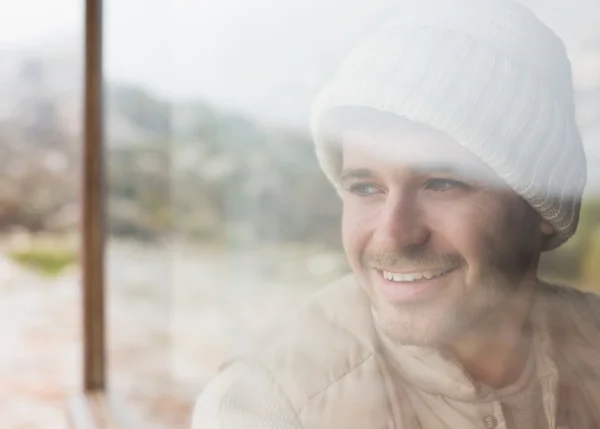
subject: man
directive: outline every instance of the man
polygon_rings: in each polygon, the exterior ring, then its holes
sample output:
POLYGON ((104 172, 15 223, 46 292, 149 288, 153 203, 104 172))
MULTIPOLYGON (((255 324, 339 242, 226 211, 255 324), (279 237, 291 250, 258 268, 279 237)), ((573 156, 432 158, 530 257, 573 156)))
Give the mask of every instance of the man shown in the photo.
POLYGON ((600 428, 600 300, 568 287, 553 286, 537 279, 537 267, 541 252, 557 248, 575 233, 586 175, 585 157, 575 120, 570 64, 561 41, 526 8, 506 1, 462 0, 443 2, 423 2, 406 7, 402 15, 361 43, 346 59, 332 82, 320 94, 313 107, 312 128, 321 166, 343 199, 342 236, 352 275, 322 290, 301 309, 293 322, 255 356, 231 364, 206 388, 195 409, 195 429, 279 428, 283 429, 342 428, 489 428, 600 428))

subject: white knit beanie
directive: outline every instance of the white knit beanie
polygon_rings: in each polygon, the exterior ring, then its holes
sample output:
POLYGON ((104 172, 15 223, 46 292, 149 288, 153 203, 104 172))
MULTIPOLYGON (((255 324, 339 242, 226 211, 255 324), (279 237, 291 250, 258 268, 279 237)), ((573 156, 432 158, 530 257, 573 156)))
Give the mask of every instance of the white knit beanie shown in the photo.
POLYGON ((545 250, 554 249, 571 237, 576 230, 586 176, 585 155, 576 123, 570 63, 561 40, 530 11, 521 5, 503 0, 421 0, 405 6, 401 15, 359 44, 344 61, 332 82, 323 89, 314 102, 311 114, 311 127, 319 161, 325 173, 339 191, 340 158, 327 141, 326 114, 339 107, 365 107, 395 114, 444 132, 485 162, 539 213, 554 226, 557 232, 548 242, 545 250))

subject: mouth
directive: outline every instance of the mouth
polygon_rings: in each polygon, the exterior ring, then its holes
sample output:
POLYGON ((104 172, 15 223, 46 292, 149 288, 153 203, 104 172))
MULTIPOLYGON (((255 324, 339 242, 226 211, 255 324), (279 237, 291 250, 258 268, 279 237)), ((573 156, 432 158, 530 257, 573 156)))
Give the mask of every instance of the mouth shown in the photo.
POLYGON ((383 270, 381 272, 383 276, 386 280, 400 283, 405 282, 413 282, 421 280, 429 280, 440 277, 454 270, 454 268, 446 268, 442 269, 437 269, 431 270, 417 271, 402 273, 396 273, 383 270))
POLYGON ((422 270, 413 270, 400 273, 380 269, 376 270, 381 278, 381 290, 383 294, 389 301, 397 303, 405 303, 421 301, 431 297, 434 295, 447 284, 446 277, 457 269, 456 266, 451 268, 445 268, 422 270))

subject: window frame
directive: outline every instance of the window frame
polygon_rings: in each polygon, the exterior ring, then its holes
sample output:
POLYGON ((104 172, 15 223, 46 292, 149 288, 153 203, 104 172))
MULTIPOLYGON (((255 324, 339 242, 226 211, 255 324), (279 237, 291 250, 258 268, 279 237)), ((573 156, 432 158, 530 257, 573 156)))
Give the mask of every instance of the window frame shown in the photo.
POLYGON ((71 398, 68 405, 69 422, 74 429, 112 429, 117 427, 107 400, 106 392, 105 289, 105 191, 104 176, 103 47, 103 0, 85 0, 84 39, 83 149, 81 198, 82 204, 81 244, 82 290, 83 354, 83 388, 81 393, 71 398))

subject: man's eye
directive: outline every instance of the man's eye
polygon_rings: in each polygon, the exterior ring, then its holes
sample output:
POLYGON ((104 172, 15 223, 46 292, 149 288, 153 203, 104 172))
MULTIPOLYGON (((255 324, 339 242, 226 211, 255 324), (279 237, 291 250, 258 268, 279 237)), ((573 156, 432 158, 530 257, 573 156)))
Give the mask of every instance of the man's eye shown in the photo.
POLYGON ((464 188, 468 185, 454 180, 446 179, 430 179, 426 184, 426 189, 435 191, 440 192, 446 191, 457 188, 464 188))
POLYGON ((375 185, 366 183, 355 184, 350 186, 348 190, 352 193, 361 196, 367 196, 375 194, 379 192, 379 188, 375 185))

